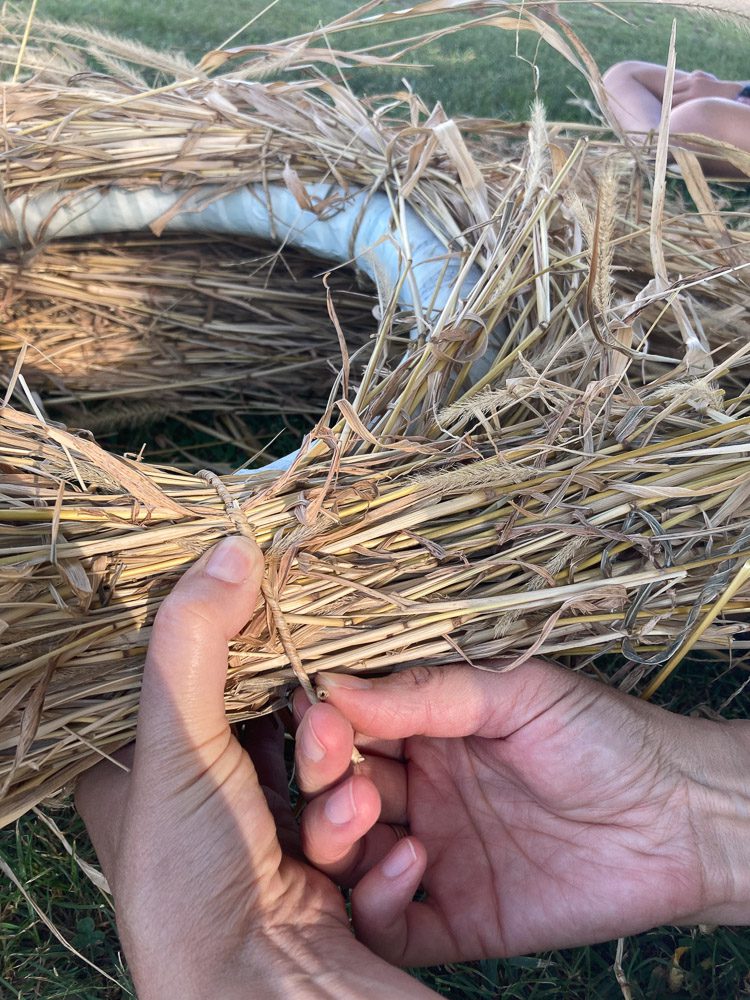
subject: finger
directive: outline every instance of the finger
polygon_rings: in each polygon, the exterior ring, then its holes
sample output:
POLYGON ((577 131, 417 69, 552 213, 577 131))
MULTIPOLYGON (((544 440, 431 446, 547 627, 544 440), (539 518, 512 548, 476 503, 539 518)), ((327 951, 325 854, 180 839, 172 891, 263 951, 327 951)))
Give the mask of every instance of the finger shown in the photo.
POLYGON ((448 927, 441 913, 429 903, 414 903, 413 897, 425 872, 427 861, 424 846, 415 837, 408 837, 398 842, 383 860, 360 879, 352 893, 352 916, 357 937, 369 948, 393 964, 416 966, 456 960, 455 947, 448 927))
POLYGON ((297 730, 295 750, 295 763, 298 786, 305 797, 312 798, 341 780, 350 771, 353 743, 353 731, 351 725, 335 707, 321 703, 313 706, 304 714, 297 730))
POLYGON ((317 854, 314 841, 318 839, 322 845, 326 835, 312 827, 305 827, 309 841, 304 841, 308 849, 305 853, 306 860, 313 864, 341 887, 346 889, 353 888, 367 872, 382 861, 398 841, 407 835, 407 830, 394 825, 382 823, 376 823, 352 844, 351 848, 334 861, 312 860, 317 854))
POLYGON ((355 730, 354 737, 355 746, 364 756, 375 755, 392 759, 400 762, 404 762, 404 739, 384 740, 355 730))
POLYGON ((380 861, 393 845, 399 834, 393 826, 377 823, 380 812, 380 801, 376 789, 368 779, 360 776, 353 776, 334 789, 311 802, 302 814, 301 829, 301 841, 304 854, 308 861, 342 884, 351 884, 364 872, 380 861))
POLYGON ((228 729, 224 707, 224 688, 227 668, 228 642, 247 622, 258 599, 263 563, 261 551, 252 541, 239 536, 233 536, 222 540, 185 573, 160 608, 153 626, 144 672, 137 733, 138 756, 153 755, 155 764, 166 748, 178 754, 186 748, 205 748, 219 737, 227 737, 228 729))
POLYGON ((301 829, 302 848, 307 858, 318 867, 338 865, 352 856, 352 849, 357 843, 377 822, 380 812, 380 800, 376 789, 368 779, 358 776, 352 776, 332 790, 309 803, 302 816, 301 829))
POLYGON ((294 722, 298 727, 304 715, 313 704, 301 686, 295 689, 292 696, 292 701, 291 705, 294 722))
POLYGON ((84 822, 102 868, 106 872, 112 889, 112 876, 119 847, 119 841, 127 806, 127 800, 135 745, 131 743, 111 756, 118 764, 105 760, 86 772, 78 779, 75 790, 75 805, 84 822))
MULTIPOLYGON (((354 745, 363 755, 374 754, 379 756, 392 758, 396 760, 403 760, 404 744, 403 740, 382 740, 360 732, 354 732, 354 745)), ((297 727, 306 713, 311 708, 311 703, 305 692, 301 688, 297 688, 292 697, 292 703, 293 717, 297 727)))
MULTIPOLYGON (((352 739, 353 732, 350 724, 337 709, 330 705, 319 703, 304 714, 297 731, 295 751, 295 771, 300 791, 309 801, 337 784, 351 771, 352 739)), ((380 793, 382 804, 381 818, 386 822, 405 824, 407 807, 407 781, 405 768, 402 762, 370 754, 354 767, 355 773, 368 777, 380 793)))
POLYGON ((491 668, 479 669, 463 664, 426 668, 413 668, 376 680, 328 672, 318 683, 318 695, 339 709, 355 729, 383 739, 399 739, 419 735, 435 737, 463 737, 474 734, 494 738, 507 737, 574 692, 582 684, 595 684, 544 661, 530 660, 512 670, 503 673, 503 662, 494 660, 491 668))

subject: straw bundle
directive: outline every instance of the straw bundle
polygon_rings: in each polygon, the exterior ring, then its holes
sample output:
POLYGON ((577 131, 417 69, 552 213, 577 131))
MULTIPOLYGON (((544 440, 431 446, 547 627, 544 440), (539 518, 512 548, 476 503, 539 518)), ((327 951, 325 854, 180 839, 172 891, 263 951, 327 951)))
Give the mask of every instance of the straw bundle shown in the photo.
MULTIPOLYGON (((401 119, 393 102, 385 119, 326 81, 315 85, 251 84, 251 101, 267 132, 261 170, 283 180, 282 141, 302 187, 331 170, 324 130, 349 129, 349 143, 336 159, 337 184, 362 184, 367 172, 392 201, 394 231, 403 225, 407 199, 445 246, 447 279, 426 308, 414 308, 411 341, 394 331, 400 289, 381 279, 379 331, 357 360, 344 355, 336 403, 327 407, 289 470, 215 478, 109 456, 88 437, 6 406, 0 421, 0 607, 5 626, 0 662, 0 822, 7 822, 133 737, 142 664, 155 611, 181 572, 216 539, 233 530, 251 531, 268 555, 263 599, 231 647, 226 702, 233 721, 282 705, 291 686, 325 670, 375 671, 464 660, 489 668, 492 656, 573 655, 596 670, 598 654, 617 651, 626 657, 611 680, 650 693, 692 646, 727 651, 750 604, 750 536, 744 506, 750 491, 747 321, 742 312, 749 239, 715 203, 692 154, 680 154, 699 213, 665 201, 663 167, 649 192, 636 155, 627 145, 570 138, 536 111, 526 139, 505 156, 513 129, 421 117, 410 94, 401 119), (293 125, 301 108, 307 114, 308 132, 293 125), (319 125, 317 154, 308 127, 319 125)), ((133 94, 127 118, 107 96, 19 89, 17 106, 31 111, 26 140, 8 158, 9 190, 51 190, 28 172, 27 158, 44 154, 53 183, 81 176, 80 135, 107 132, 112 151, 96 170, 108 184, 168 173, 159 154, 139 162, 134 123, 161 122, 158 140, 185 134, 195 112, 206 159, 191 159, 190 187, 213 175, 211 148, 223 136, 222 171, 238 183, 256 168, 245 151, 259 149, 251 131, 201 116, 210 87, 201 81, 178 95, 133 94)), ((211 82, 217 93, 242 93, 232 79, 211 82)))
POLYGON ((11 370, 22 347, 28 347, 22 373, 43 399, 46 411, 54 417, 101 434, 188 412, 225 435, 242 439, 241 423, 250 413, 303 414, 310 419, 319 416, 327 402, 341 358, 340 342, 330 318, 328 295, 349 348, 356 352, 376 326, 371 313, 378 300, 356 287, 354 276, 338 269, 322 279, 330 265, 291 249, 279 249, 239 240, 230 243, 209 237, 126 237, 95 241, 58 241, 33 253, 7 254, 0 263, 0 296, 3 302, 0 335, 0 364, 11 370))

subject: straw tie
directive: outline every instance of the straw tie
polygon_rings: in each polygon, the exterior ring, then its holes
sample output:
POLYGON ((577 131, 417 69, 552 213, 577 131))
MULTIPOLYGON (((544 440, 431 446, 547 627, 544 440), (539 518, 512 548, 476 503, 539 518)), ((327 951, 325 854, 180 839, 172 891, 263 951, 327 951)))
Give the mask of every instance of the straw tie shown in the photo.
MULTIPOLYGON (((271 614, 283 648, 298 681, 312 704, 319 700, 302 662, 293 640, 278 599, 270 580, 272 566, 269 565, 269 574, 265 576, 261 586, 261 591, 271 614)), ((238 503, 231 495, 219 477, 208 470, 201 470, 196 475, 214 488, 225 507, 226 513, 238 533, 255 542, 255 534, 238 503)), ((277 579, 275 571, 272 576, 277 579)))
POLYGON ((195 476, 213 487, 224 505, 227 515, 238 533, 255 542, 255 533, 245 517, 237 501, 233 498, 218 476, 209 470, 204 469, 197 472, 195 476))
MULTIPOLYGON (((299 682, 312 705, 319 700, 293 641, 290 630, 280 606, 277 595, 274 591, 268 578, 264 578, 261 588, 264 597, 269 608, 284 651, 299 682)), ((274 571, 274 578, 277 578, 274 571)))
MULTIPOLYGON (((296 678, 312 705, 320 700, 307 672, 304 667, 285 617, 270 578, 278 579, 274 562, 269 560, 269 574, 264 577, 260 589, 267 606, 270 610, 283 649, 296 678)), ((202 469, 195 475, 214 488, 238 534, 255 541, 255 533, 244 515, 240 506, 216 474, 206 469, 202 469)), ((352 764, 361 764, 364 758, 355 746, 352 751, 352 764)))
MULTIPOLYGON (((295 675, 311 704, 315 704, 320 700, 303 665, 282 610, 275 589, 272 585, 271 576, 275 582, 278 578, 274 561, 269 559, 269 572, 261 584, 261 591, 271 614, 284 651, 295 675)), ((239 534, 256 542, 253 529, 246 519, 240 506, 232 497, 218 476, 208 470, 201 470, 195 475, 213 487, 224 505, 227 515, 239 534)), ((355 746, 351 754, 352 764, 362 763, 365 759, 355 746)))
MULTIPOLYGON (((291 635, 290 630, 280 606, 277 594, 270 581, 271 575, 274 581, 278 580, 275 561, 271 561, 269 571, 269 577, 264 578, 261 589, 267 605, 270 609, 282 646, 296 677, 312 705, 321 700, 306 671, 291 635)), ((361 764, 365 759, 355 745, 352 750, 351 759, 352 764, 361 764)))

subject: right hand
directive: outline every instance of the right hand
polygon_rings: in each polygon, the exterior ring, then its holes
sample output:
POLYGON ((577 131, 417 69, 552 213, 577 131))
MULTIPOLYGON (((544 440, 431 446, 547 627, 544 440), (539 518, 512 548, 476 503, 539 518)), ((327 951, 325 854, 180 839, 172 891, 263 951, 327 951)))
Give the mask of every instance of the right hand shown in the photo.
POLYGON ((519 954, 597 942, 640 932, 663 923, 743 922, 750 912, 750 794, 750 740, 747 723, 719 723, 680 717, 546 662, 530 661, 506 674, 464 666, 411 670, 369 682, 341 675, 319 674, 318 683, 328 701, 311 707, 298 697, 297 776, 309 803, 302 817, 302 844, 309 860, 341 884, 353 886, 353 920, 358 937, 375 952, 397 964, 416 965, 519 954), (355 742, 366 758, 351 774, 350 757, 355 742), (424 902, 411 901, 420 882, 427 894, 424 902), (399 840, 399 826, 409 835, 399 840))

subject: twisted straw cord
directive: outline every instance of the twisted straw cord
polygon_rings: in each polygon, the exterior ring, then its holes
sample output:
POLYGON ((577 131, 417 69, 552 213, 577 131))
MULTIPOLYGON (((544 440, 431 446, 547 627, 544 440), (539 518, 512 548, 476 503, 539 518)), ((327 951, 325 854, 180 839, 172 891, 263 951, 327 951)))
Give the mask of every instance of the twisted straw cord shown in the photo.
POLYGON ((215 473, 205 469, 197 472, 195 476, 213 487, 225 507, 226 513, 238 533, 254 542, 256 541, 255 534, 236 500, 231 497, 230 493, 215 473))
MULTIPOLYGON (((276 594, 270 582, 271 574, 270 569, 273 568, 273 578, 277 579, 275 567, 272 563, 261 585, 261 591, 271 614, 284 651, 295 675, 311 704, 315 704, 320 700, 299 655, 276 594)), ((195 475, 212 486, 224 505, 227 515, 239 534, 254 541, 254 532, 237 501, 233 499, 219 477, 208 470, 201 470, 195 475)), ((355 746, 352 751, 351 759, 353 764, 363 763, 364 758, 355 746)))
MULTIPOLYGON (((317 702, 318 698, 295 645, 288 625, 280 606, 277 595, 270 584, 270 571, 261 584, 261 591, 271 614, 283 648, 298 681, 312 704, 317 702)), ((208 470, 201 470, 195 475, 213 487, 224 505, 228 517, 239 534, 255 542, 255 534, 237 501, 233 499, 219 477, 208 470)))

